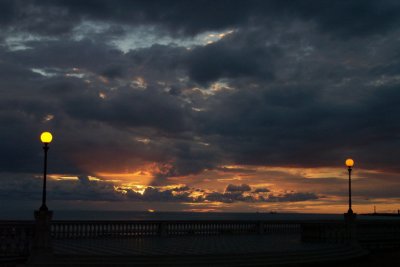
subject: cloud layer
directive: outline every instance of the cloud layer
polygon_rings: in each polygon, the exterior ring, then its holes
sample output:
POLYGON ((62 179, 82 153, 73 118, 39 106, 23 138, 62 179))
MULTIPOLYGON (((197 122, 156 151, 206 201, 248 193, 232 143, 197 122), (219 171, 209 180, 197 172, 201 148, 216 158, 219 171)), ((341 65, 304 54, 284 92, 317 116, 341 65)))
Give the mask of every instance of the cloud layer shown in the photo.
MULTIPOLYGON (((251 202, 318 200, 320 195, 330 193, 323 188, 330 181, 338 187, 340 180, 325 180, 313 191, 296 189, 294 185, 303 186, 303 179, 296 179, 279 193, 264 185, 277 178, 273 176, 255 178, 257 182, 226 183, 217 190, 210 187, 222 174, 210 177, 210 171, 230 173, 228 166, 237 166, 229 179, 247 176, 253 167, 330 168, 341 166, 345 157, 355 157, 357 168, 375 172, 374 177, 381 177, 383 182, 392 183, 392 177, 398 174, 400 118, 399 98, 400 70, 399 52, 400 6, 396 1, 348 1, 344 2, 296 1, 148 1, 0 1, 0 97, 1 149, 0 171, 3 177, 21 174, 33 175, 40 173, 42 156, 38 136, 43 129, 53 131, 55 138, 50 150, 50 172, 81 177, 82 173, 104 179, 126 173, 146 173, 129 178, 131 182, 146 184, 143 195, 129 189, 124 197, 142 201, 165 200, 194 202, 192 188, 211 191, 200 201, 251 202), (191 189, 178 194, 173 190, 156 189, 174 183, 185 184, 191 189)), ((113 188, 127 181, 86 186, 96 197, 112 200, 122 198, 113 188)), ((386 188, 374 195, 385 195, 386 188)), ((2 177, 0 183, 9 186, 2 177)), ((367 175, 359 178, 374 179, 367 175)), ((74 185, 85 185, 83 181, 74 185)))

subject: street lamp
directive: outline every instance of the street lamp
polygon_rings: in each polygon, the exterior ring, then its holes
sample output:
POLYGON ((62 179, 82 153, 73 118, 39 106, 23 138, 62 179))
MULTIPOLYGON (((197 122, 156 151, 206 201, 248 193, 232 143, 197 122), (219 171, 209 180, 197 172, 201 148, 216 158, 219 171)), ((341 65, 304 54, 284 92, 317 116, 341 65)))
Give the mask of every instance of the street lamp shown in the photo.
POLYGON ((345 163, 348 168, 349 178, 349 205, 348 214, 353 214, 352 207, 351 184, 351 176, 352 168, 354 165, 354 160, 349 158, 349 159, 346 160, 345 163))
POLYGON ((40 211, 48 211, 48 209, 46 205, 46 188, 47 168, 47 153, 49 149, 49 144, 52 140, 52 134, 49 132, 43 132, 40 137, 41 140, 44 146, 43 145, 44 155, 44 162, 43 181, 42 201, 42 204, 40 208, 40 211))

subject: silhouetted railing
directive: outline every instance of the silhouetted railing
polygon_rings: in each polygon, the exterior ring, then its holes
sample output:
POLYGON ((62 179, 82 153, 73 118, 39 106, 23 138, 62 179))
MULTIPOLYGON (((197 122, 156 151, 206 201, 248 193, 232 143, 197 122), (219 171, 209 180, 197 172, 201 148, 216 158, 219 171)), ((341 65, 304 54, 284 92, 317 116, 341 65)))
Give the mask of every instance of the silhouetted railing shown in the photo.
MULTIPOLYGON (((400 221, 364 221, 360 220, 351 226, 343 221, 224 221, 217 221, 52 221, 51 226, 51 238, 56 239, 114 238, 123 238, 161 236, 206 235, 243 234, 297 234, 305 242, 333 242, 338 243, 356 240, 370 248, 374 248, 400 246, 400 221)), ((34 221, 0 221, 0 256, 28 255, 32 242, 34 227, 34 221)))
POLYGON ((359 242, 372 249, 378 248, 393 247, 400 247, 400 221, 361 221, 357 223, 356 234, 359 242))
POLYGON ((33 221, 0 221, 0 257, 9 256, 21 256, 28 255, 29 253, 33 235, 33 221))
POLYGON ((162 236, 197 235, 237 234, 288 233, 301 233, 301 226, 300 222, 292 221, 54 221, 52 224, 52 237, 57 238, 79 238, 118 237, 151 236, 161 235, 162 236))
POLYGON ((303 222, 301 225, 301 237, 303 242, 329 242, 338 243, 347 242, 350 238, 349 231, 351 230, 345 222, 335 221, 336 222, 328 221, 324 221, 326 222, 320 221, 322 222, 303 222))

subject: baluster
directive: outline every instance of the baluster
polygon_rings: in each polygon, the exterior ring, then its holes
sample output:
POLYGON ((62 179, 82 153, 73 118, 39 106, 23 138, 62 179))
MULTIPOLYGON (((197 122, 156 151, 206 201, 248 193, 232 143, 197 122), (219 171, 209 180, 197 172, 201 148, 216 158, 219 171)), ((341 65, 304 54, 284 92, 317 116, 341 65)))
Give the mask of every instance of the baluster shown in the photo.
POLYGON ((65 228, 63 224, 60 225, 59 223, 58 227, 60 228, 60 233, 58 237, 59 238, 64 237, 65 232, 65 228))

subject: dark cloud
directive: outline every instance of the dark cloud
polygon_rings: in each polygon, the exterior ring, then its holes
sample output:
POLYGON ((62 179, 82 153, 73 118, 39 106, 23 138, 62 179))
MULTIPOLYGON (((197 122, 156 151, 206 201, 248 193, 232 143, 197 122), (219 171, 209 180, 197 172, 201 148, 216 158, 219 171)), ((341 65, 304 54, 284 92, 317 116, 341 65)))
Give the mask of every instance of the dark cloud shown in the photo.
POLYGON ((7 0, 5 0, 0 2, 0 9, 1 11, 0 22, 2 25, 6 25, 10 23, 12 21, 16 19, 17 15, 17 10, 18 8, 17 1, 7 0))
MULTIPOLYGON (((0 6, 0 102, 1 144, 0 171, 10 173, 40 173, 43 157, 38 135, 43 130, 50 130, 56 134, 49 164, 52 173, 70 173, 80 177, 72 186, 66 182, 60 182, 79 191, 78 199, 93 199, 108 194, 111 201, 125 199, 107 183, 89 181, 80 173, 122 172, 153 164, 153 180, 143 195, 129 190, 127 196, 132 199, 151 201, 219 201, 227 203, 238 201, 297 201, 318 199, 318 192, 305 193, 295 192, 278 195, 270 188, 260 188, 251 182, 254 192, 246 183, 240 186, 228 185, 224 193, 213 191, 200 200, 189 197, 190 189, 161 190, 157 187, 173 183, 170 178, 181 179, 215 169, 229 175, 235 172, 243 174, 253 173, 244 165, 316 167, 336 167, 348 156, 355 157, 359 168, 399 172, 400 143, 398 137, 400 121, 399 98, 399 4, 395 1, 348 1, 344 2, 306 1, 113 1, 1 1, 0 6), (215 31, 212 42, 207 44, 209 31, 215 31), (241 165, 235 171, 223 165, 241 165), (128 44, 141 38, 141 46, 128 44), (121 43, 127 47, 122 52, 121 43)), ((70 199, 72 195, 58 187, 60 198, 70 199)), ((380 187, 380 197, 387 190, 393 196, 396 192, 380 187)), ((339 183, 328 179, 320 187, 339 183)), ((365 185, 362 192, 371 193, 365 185)))
MULTIPOLYGON (((230 191, 226 189, 224 193, 215 191, 205 192, 198 188, 193 188, 186 186, 180 186, 173 188, 154 187, 150 186, 146 187, 142 194, 132 189, 117 186, 112 182, 96 179, 91 179, 86 175, 81 175, 77 178, 73 177, 64 177, 48 180, 48 199, 50 202, 59 200, 80 201, 123 201, 156 202, 176 202, 193 203, 220 202, 226 203, 243 202, 294 202, 319 199, 317 195, 312 193, 292 192, 276 195, 271 194, 267 196, 261 197, 249 193, 248 185, 243 185, 230 191), (203 192, 203 195, 192 196, 192 192, 203 192)), ((0 190, 0 199, 7 199, 32 200, 39 201, 41 196, 42 182, 41 177, 35 177, 30 174, 25 173, 21 174, 1 173, 2 187, 0 190)), ((227 189, 233 186, 228 184, 227 189)))
POLYGON ((265 199, 265 201, 270 202, 297 202, 302 201, 315 200, 320 198, 314 193, 304 192, 289 192, 291 193, 286 193, 282 195, 272 195, 274 194, 269 195, 267 199, 265 199))
MULTIPOLYGON (((312 200, 316 200, 320 198, 317 194, 309 192, 289 192, 282 194, 278 194, 270 193, 264 196, 256 195, 249 193, 244 193, 251 191, 251 188, 246 184, 240 186, 231 188, 233 186, 228 184, 227 189, 229 188, 233 190, 227 190, 223 193, 215 192, 210 193, 205 196, 205 200, 210 201, 221 202, 225 203, 244 202, 295 202, 312 200)), ((265 192, 270 192, 268 191, 262 191, 265 192)))
POLYGON ((225 192, 246 192, 251 191, 251 187, 250 186, 246 184, 236 185, 232 184, 228 184, 226 188, 225 187, 225 192))
MULTIPOLYGON (((48 179, 48 201, 61 200, 78 200, 113 201, 122 200, 124 199, 122 195, 114 190, 114 184, 104 181, 90 181, 87 176, 81 175, 78 180, 62 179, 56 180, 52 179, 48 179)), ((17 199, 22 200, 41 200, 42 180, 41 176, 36 177, 28 173, 15 174, 11 173, 1 173, 0 176, 2 184, 0 195, 1 199, 6 200, 13 200, 17 199)))
MULTIPOLYGON (((66 104, 66 111, 72 116, 78 119, 87 120, 95 120, 104 121, 112 124, 129 127, 151 127, 155 126, 166 131, 171 132, 185 131, 186 129, 190 129, 185 123, 185 108, 180 106, 174 98, 167 94, 161 94, 150 90, 142 91, 125 90, 125 92, 119 92, 116 96, 111 96, 105 101, 96 96, 90 95, 78 98, 70 98, 66 104)), ((188 114, 191 111, 187 110, 188 114)))
POLYGON ((202 0, 189 2, 176 0, 167 2, 159 1, 114 1, 112 4, 105 0, 95 1, 60 1, 2 1, 2 25, 10 25, 15 24, 22 30, 51 35, 67 34, 71 32, 78 23, 85 19, 99 22, 120 23, 127 25, 156 25, 176 34, 184 34, 193 35, 199 32, 237 27, 251 23, 270 24, 279 19, 296 19, 315 22, 319 27, 321 31, 329 31, 342 36, 364 35, 374 33, 383 33, 398 26, 399 20, 397 15, 400 7, 397 1, 390 0, 377 2, 372 0, 365 1, 357 0, 342 2, 324 2, 313 0, 297 2, 276 0, 262 1, 208 1, 202 0))
POLYGON ((188 59, 189 76, 195 81, 204 84, 224 78, 235 78, 247 77, 255 79, 270 80, 274 78, 273 67, 275 62, 279 57, 280 49, 276 47, 267 47, 254 36, 250 34, 243 38, 243 33, 239 32, 227 37, 225 40, 199 48, 193 50, 188 59))

